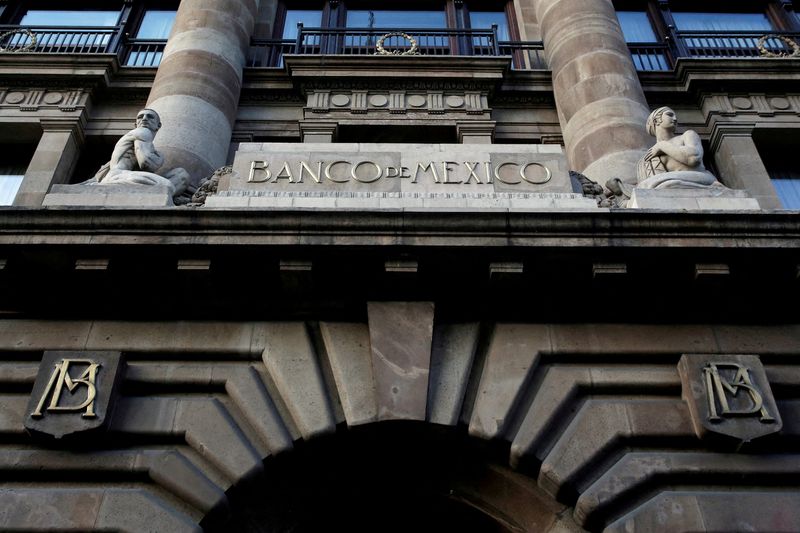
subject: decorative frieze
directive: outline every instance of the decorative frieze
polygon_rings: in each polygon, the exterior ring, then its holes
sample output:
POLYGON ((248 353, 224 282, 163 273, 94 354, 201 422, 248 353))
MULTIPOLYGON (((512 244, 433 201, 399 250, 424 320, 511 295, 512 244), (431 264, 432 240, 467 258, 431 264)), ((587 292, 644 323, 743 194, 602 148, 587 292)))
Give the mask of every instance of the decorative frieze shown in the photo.
POLYGON ((60 90, 37 88, 5 88, 0 90, 0 108, 15 108, 27 112, 36 112, 42 109, 58 109, 64 112, 72 112, 84 107, 89 94, 81 89, 72 89, 60 90))
POLYGON ((431 115, 448 114, 484 115, 489 114, 488 93, 481 91, 408 91, 402 90, 380 91, 358 90, 312 90, 307 94, 307 109, 314 114, 327 113, 331 114, 342 113, 351 114, 388 113, 392 114, 423 113, 431 115))
POLYGON ((713 114, 733 117, 740 116, 749 116, 770 117, 789 114, 800 115, 800 94, 744 93, 746 94, 716 94, 704 95, 702 103, 703 112, 707 116, 713 114))

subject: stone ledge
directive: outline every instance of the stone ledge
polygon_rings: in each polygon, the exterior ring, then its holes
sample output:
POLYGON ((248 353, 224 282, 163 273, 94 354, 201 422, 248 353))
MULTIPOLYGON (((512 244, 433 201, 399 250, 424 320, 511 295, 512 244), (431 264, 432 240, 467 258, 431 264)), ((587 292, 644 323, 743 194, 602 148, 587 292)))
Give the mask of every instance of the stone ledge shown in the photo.
POLYGON ((746 191, 725 189, 646 189, 634 188, 628 208, 647 209, 690 210, 748 211, 761 211, 757 200, 749 196, 746 191))
POLYGON ((74 185, 54 185, 49 193, 44 197, 43 206, 80 206, 103 207, 167 207, 173 205, 172 199, 167 188, 158 186, 142 186, 82 184, 74 185))

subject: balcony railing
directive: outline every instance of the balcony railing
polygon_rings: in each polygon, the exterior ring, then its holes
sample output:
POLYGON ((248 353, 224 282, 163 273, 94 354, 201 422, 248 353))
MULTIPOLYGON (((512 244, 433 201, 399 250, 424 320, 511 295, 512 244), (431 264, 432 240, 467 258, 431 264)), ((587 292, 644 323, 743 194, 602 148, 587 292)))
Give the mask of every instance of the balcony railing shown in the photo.
POLYGON ((61 54, 78 54, 113 53, 117 50, 121 27, 83 27, 79 28, 54 26, 14 26, 0 25, 0 49, 9 52, 19 52, 61 54))
POLYGON ((123 42, 121 61, 123 65, 134 67, 158 67, 162 58, 166 44, 166 40, 150 40, 128 39, 123 42))
POLYGON ((411 54, 427 56, 498 56, 509 55, 514 58, 515 67, 529 69, 545 68, 541 42, 520 42, 498 41, 497 26, 490 29, 408 29, 401 30, 388 28, 306 28, 299 23, 295 40, 252 40, 247 66, 256 67, 280 67, 284 54, 311 54, 372 56, 382 52, 396 55, 411 54))
MULTIPOLYGON (((511 56, 515 70, 547 70, 542 43, 538 41, 499 41, 496 29, 408 29, 397 35, 398 29, 382 28, 308 28, 298 25, 297 38, 292 40, 269 39, 252 39, 246 66, 255 67, 282 67, 285 54, 359 55, 366 56, 377 54, 379 43, 385 51, 395 54, 410 53, 413 49, 416 54, 428 56, 511 56)), ((642 71, 662 71, 672 69, 680 57, 720 59, 762 58, 797 53, 800 48, 800 33, 751 31, 741 32, 706 32, 673 30, 664 43, 628 43, 636 69, 642 71)), ((15 52, 61 54, 119 54, 122 65, 134 67, 158 67, 167 41, 124 38, 123 27, 94 27, 18 26, 0 25, 0 52, 15 52)))
POLYGON ((790 55, 800 49, 800 32, 780 32, 746 31, 739 32, 723 31, 706 32, 692 31, 674 31, 670 41, 671 45, 659 43, 628 43, 636 68, 645 71, 667 70, 672 69, 677 58, 739 59, 746 58, 753 59, 783 55, 790 55))

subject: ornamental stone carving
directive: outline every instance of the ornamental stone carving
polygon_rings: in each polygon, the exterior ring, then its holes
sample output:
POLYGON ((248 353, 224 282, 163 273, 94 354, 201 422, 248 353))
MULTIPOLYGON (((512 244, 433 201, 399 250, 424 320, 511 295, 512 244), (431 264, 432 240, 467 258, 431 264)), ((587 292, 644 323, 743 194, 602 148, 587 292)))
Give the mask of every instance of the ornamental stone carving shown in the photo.
POLYGON ((116 144, 109 162, 100 169, 93 179, 100 186, 124 185, 145 186, 161 186, 166 188, 176 203, 187 203, 178 200, 189 188, 189 173, 183 168, 171 169, 160 174, 155 173, 161 169, 165 158, 157 151, 153 142, 156 134, 161 126, 160 116, 153 110, 144 108, 137 115, 134 129, 122 136, 116 144))
POLYGON ((643 189, 694 189, 721 188, 725 187, 703 166, 703 148, 699 135, 691 129, 676 136, 677 117, 675 111, 668 107, 661 107, 652 112, 647 119, 646 127, 649 134, 656 137, 657 143, 650 148, 640 160, 637 167, 637 187, 643 189))
POLYGON ((724 436, 745 442, 780 431, 782 427, 782 421, 763 366, 758 356, 734 354, 722 355, 688 354, 681 357, 678 368, 682 383, 683 397, 689 408, 695 433, 702 439, 720 439, 724 436))
POLYGON ((108 351, 45 351, 42 359, 29 403, 24 423, 27 430, 33 434, 60 438, 64 436, 101 430, 108 425, 125 367, 124 359, 120 352, 108 351))

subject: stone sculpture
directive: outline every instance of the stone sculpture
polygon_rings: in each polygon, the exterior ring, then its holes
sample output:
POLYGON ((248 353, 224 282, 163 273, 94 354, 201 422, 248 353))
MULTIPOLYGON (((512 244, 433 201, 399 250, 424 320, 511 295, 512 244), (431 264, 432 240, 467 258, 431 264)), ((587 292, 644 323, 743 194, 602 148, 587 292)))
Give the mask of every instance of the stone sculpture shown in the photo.
POLYGON ((650 148, 639 162, 637 169, 637 188, 648 189, 703 189, 724 187, 703 165, 703 148, 700 138, 696 132, 689 130, 680 135, 675 134, 677 119, 676 113, 670 107, 661 107, 652 112, 647 119, 646 127, 649 134, 656 137, 657 143, 650 148))
POLYGON ((134 129, 122 136, 115 145, 110 161, 100 169, 93 179, 100 185, 124 185, 165 186, 171 195, 175 200, 186 192, 189 185, 189 173, 182 168, 174 168, 160 175, 155 173, 163 166, 164 159, 154 146, 154 138, 161 125, 160 117, 156 111, 147 108, 141 110, 137 115, 134 129))

